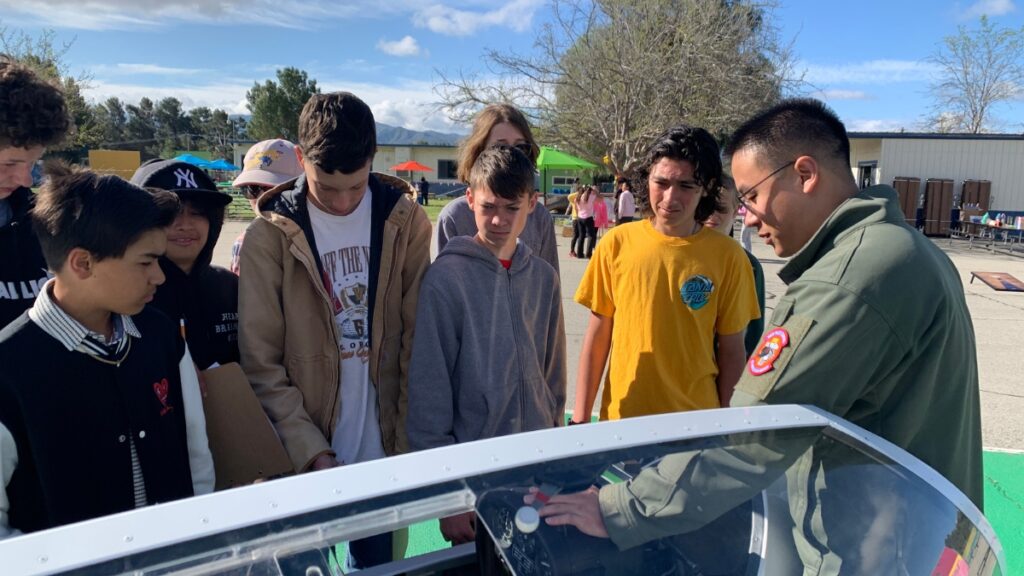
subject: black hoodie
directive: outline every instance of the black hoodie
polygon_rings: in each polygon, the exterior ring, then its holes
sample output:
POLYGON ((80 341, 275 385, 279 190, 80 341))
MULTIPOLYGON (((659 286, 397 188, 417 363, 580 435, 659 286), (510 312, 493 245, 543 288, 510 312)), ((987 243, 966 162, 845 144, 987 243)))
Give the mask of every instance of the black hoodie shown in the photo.
POLYGON ((28 188, 21 187, 15 190, 7 200, 12 212, 12 220, 0 228, 0 328, 7 325, 32 306, 36 297, 48 278, 47 267, 38 242, 31 225, 29 213, 34 203, 34 196, 28 188))
POLYGON ((182 317, 185 321, 186 339, 194 361, 200 369, 206 369, 214 363, 223 364, 239 361, 238 338, 238 278, 227 269, 209 264, 223 224, 222 217, 211 219, 207 241, 192 268, 191 272, 187 274, 165 256, 159 261, 166 278, 165 282, 158 288, 152 304, 177 323, 182 317))

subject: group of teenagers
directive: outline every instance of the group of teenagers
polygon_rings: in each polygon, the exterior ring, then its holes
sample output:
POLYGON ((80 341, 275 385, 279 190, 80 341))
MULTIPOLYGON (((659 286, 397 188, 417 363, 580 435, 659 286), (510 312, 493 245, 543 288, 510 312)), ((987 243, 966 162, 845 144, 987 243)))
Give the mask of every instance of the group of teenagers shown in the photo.
MULTIPOLYGON (((46 150, 63 139, 70 123, 60 90, 14 62, 0 60, 0 326, 0 536, 24 533, 213 491, 213 467, 202 414, 203 370, 238 361, 298 473, 564 424, 566 409, 566 342, 554 225, 534 192, 538 145, 523 113, 507 103, 483 107, 459 151, 458 174, 468 193, 445 206, 433 230, 438 253, 430 262, 431 224, 404 180, 370 171, 377 145, 373 114, 363 100, 346 92, 313 95, 302 109, 296 144, 275 140, 254 145, 236 182, 253 204, 257 216, 236 243, 231 272, 210 264, 229 198, 197 167, 171 160, 148 161, 128 180, 64 166, 53 167, 35 195, 29 170, 46 150)), ((858 190, 849 167, 849 144, 843 124, 821 102, 794 98, 757 114, 734 133, 723 151, 706 129, 680 124, 653 139, 631 180, 648 213, 609 231, 597 244, 574 299, 590 310, 569 424, 588 424, 602 380, 601 420, 728 406, 797 403, 819 406, 886 438, 934 467, 981 507, 980 413, 973 333, 958 274, 946 256, 904 223, 893 190, 883 186, 858 190), (787 262, 780 274, 789 287, 765 322, 761 265, 729 235, 739 205, 746 221, 787 262)), ((681 465, 669 458, 627 483, 552 497, 539 513, 550 525, 571 525, 626 549, 674 530, 680 516, 707 522, 736 491, 716 496, 715 482, 699 475, 727 474, 728 465, 681 465)), ((398 531, 349 542, 349 565, 363 569, 403 554, 403 534, 398 531)), ((440 520, 442 535, 455 544, 475 539, 475 517, 469 513, 440 520)), ((827 541, 807 548, 807 564, 841 563, 857 550, 832 550, 827 541)))

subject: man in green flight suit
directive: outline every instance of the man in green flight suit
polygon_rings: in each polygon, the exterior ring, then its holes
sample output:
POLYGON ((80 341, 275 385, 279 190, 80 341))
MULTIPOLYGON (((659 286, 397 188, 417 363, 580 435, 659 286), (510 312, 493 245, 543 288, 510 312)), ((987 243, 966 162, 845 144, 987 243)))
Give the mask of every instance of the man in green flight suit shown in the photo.
MULTIPOLYGON (((752 354, 732 396, 731 407, 764 404, 810 404, 834 413, 902 447, 946 477, 981 509, 983 493, 979 389, 974 333, 958 272, 947 256, 919 232, 906 226, 893 189, 882 185, 859 191, 850 168, 848 136, 841 121, 822 102, 793 98, 760 113, 736 130, 725 150, 742 204, 748 209, 744 222, 788 261, 779 274, 789 287, 775 308, 757 350, 752 354)), ((697 529, 764 488, 783 470, 804 475, 804 507, 791 509, 797 527, 808 526, 800 552, 807 574, 848 573, 847 568, 864 564, 852 551, 830 549, 828 522, 843 522, 826 509, 830 504, 819 479, 797 460, 815 460, 813 441, 775 438, 736 457, 744 448, 672 454, 628 482, 551 498, 540 514, 551 525, 573 524, 587 534, 609 538, 623 550, 666 535, 697 529)), ((794 483, 790 477, 791 506, 794 483)))

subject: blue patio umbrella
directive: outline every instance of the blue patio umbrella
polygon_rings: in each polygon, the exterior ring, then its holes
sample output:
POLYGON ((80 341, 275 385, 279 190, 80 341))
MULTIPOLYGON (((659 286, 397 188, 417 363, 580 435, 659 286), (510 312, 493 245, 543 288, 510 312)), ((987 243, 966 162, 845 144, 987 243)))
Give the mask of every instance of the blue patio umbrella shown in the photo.
POLYGON ((201 168, 211 168, 211 162, 203 158, 190 154, 183 154, 174 158, 174 160, 188 163, 201 168))
POLYGON ((207 168, 214 170, 235 171, 239 171, 240 168, 231 163, 224 159, 219 159, 208 164, 207 168))

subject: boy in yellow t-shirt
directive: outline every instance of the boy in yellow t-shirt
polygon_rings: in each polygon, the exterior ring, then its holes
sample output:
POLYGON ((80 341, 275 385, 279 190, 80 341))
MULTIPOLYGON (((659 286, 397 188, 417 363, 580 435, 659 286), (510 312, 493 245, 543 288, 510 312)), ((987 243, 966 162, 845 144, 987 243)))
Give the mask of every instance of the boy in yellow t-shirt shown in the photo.
POLYGON ((638 196, 649 198, 651 217, 612 229, 597 247, 574 298, 592 311, 580 358, 572 423, 588 422, 606 361, 609 365, 601 406, 600 418, 607 419, 726 406, 746 360, 743 337, 748 322, 760 317, 751 268, 741 246, 732 239, 705 228, 700 224, 718 208, 722 168, 717 144, 707 131, 683 125, 666 130, 650 147, 637 173, 638 196))

